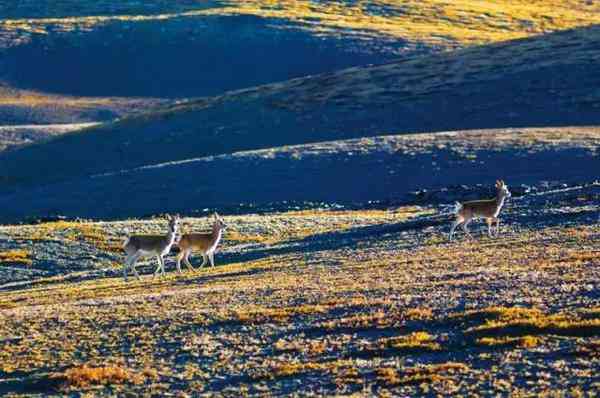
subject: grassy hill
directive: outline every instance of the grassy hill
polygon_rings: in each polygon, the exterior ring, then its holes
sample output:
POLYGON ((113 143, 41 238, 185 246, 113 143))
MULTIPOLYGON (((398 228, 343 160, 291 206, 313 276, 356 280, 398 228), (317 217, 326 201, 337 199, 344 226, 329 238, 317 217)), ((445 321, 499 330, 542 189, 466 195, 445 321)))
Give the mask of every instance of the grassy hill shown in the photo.
POLYGON ((458 200, 494 195, 489 189, 492 182, 501 177, 509 181, 518 196, 532 189, 546 189, 559 183, 575 184, 590 183, 597 179, 597 171, 600 165, 597 149, 600 144, 599 128, 549 128, 545 129, 515 129, 386 136, 273 148, 171 162, 88 177, 76 178, 68 182, 44 185, 0 196, 0 222, 12 222, 58 216, 72 218, 117 219, 134 216, 139 217, 167 212, 187 214, 202 214, 212 208, 232 213, 296 208, 310 208, 326 204, 349 208, 368 203, 375 207, 412 204, 448 204, 458 200), (471 188, 483 183, 479 188, 463 189, 465 184, 471 188))
POLYGON ((450 2, 439 0, 411 0, 400 2, 393 0, 352 1, 344 0, 313 1, 309 0, 249 0, 244 2, 224 0, 198 2, 191 0, 141 2, 128 0, 99 2, 68 0, 59 3, 44 0, 40 1, 24 1, 9 5, 1 5, 0 10, 6 19, 0 23, 0 30, 17 38, 16 43, 28 40, 32 34, 48 34, 56 24, 64 31, 83 29, 87 30, 114 21, 134 21, 163 20, 204 16, 220 16, 243 15, 283 21, 288 26, 298 26, 322 36, 331 35, 337 36, 354 35, 368 40, 384 36, 448 48, 472 44, 481 44, 525 37, 538 34, 584 26, 598 23, 600 6, 594 2, 573 0, 518 0, 508 3, 496 0, 490 1, 464 0, 450 2))
POLYGON ((4 192, 22 186, 60 181, 92 174, 111 172, 152 164, 262 148, 381 135, 385 133, 524 126, 594 125, 599 122, 600 95, 595 86, 600 77, 597 66, 600 55, 600 27, 595 26, 531 38, 464 49, 454 52, 415 57, 370 67, 358 67, 331 73, 295 79, 182 103, 162 110, 124 119, 61 137, 45 143, 0 155, 0 176, 4 192), (37 164, 45 164, 45 175, 38 174, 37 164))
MULTIPOLYGON (((473 224, 474 242, 462 238, 447 243, 449 217, 437 208, 394 207, 384 210, 331 211, 296 211, 265 215, 250 214, 225 217, 229 226, 221 251, 216 255, 217 267, 176 275, 173 256, 167 259, 167 277, 152 279, 155 260, 140 262, 141 281, 122 282, 120 245, 127 231, 164 232, 165 220, 132 220, 108 223, 62 222, 0 227, 0 267, 0 394, 36 395, 89 394, 100 396, 131 395, 247 395, 267 396, 312 395, 455 396, 534 394, 542 396, 580 395, 598 389, 597 377, 600 322, 597 207, 600 189, 596 186, 510 199, 504 213, 500 238, 486 238, 480 224, 473 224)), ((185 218, 183 228, 188 231, 205 231, 210 226, 205 218, 185 218)))
POLYGON ((144 107, 149 110, 155 105, 157 98, 184 98, 220 94, 226 91, 354 66, 386 61, 397 55, 399 51, 417 51, 399 38, 378 49, 379 40, 365 41, 351 35, 321 37, 302 29, 294 21, 249 15, 213 12, 221 9, 218 3, 184 1, 162 2, 65 2, 20 2, 12 7, 2 6, 10 18, 0 21, 0 115, 6 123, 71 123, 109 120, 124 116, 144 99, 144 107))
POLYGON ((399 2, 387 0, 367 1, 195 1, 187 0, 143 2, 135 1, 53 1, 43 0, 0 4, 0 84, 11 90, 0 89, 0 116, 12 123, 70 123, 100 121, 128 115, 129 104, 122 97, 182 98, 220 94, 226 91, 354 66, 385 62, 412 54, 451 49, 543 34, 553 31, 592 25, 600 21, 597 5, 592 2, 547 0, 502 2, 463 1, 447 2, 436 0, 399 2))

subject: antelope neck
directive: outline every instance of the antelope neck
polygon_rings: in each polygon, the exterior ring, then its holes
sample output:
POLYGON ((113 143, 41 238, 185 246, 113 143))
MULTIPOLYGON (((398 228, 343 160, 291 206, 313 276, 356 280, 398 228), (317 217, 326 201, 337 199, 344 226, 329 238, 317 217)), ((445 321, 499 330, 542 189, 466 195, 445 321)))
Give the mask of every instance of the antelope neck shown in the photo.
POLYGON ((221 234, 221 228, 217 227, 219 226, 214 225, 212 231, 212 236, 213 242, 217 241, 219 238, 221 234))

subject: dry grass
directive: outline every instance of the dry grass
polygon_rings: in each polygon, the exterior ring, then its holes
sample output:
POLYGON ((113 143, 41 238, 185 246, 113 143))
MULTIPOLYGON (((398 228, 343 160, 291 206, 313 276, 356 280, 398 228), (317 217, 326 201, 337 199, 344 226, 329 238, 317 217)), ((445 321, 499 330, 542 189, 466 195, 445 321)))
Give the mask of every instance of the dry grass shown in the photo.
POLYGON ((84 242, 91 245, 104 252, 118 253, 122 253, 122 245, 124 234, 119 237, 103 228, 101 223, 66 221, 57 221, 38 224, 21 228, 13 235, 17 239, 31 242, 50 241, 75 242, 84 242))
POLYGON ((26 249, 14 249, 16 250, 0 251, 0 265, 3 263, 14 264, 32 265, 31 255, 31 252, 26 249))
POLYGON ((252 15, 267 18, 277 18, 320 35, 351 35, 367 40, 384 37, 425 43, 448 48, 472 44, 480 44, 519 38, 547 32, 589 25, 600 22, 598 5, 592 2, 548 0, 525 1, 521 0, 511 2, 466 0, 449 2, 438 0, 419 1, 415 0, 399 2, 393 0, 359 1, 352 3, 342 0, 319 2, 304 0, 252 0, 243 2, 225 1, 225 7, 209 9, 196 5, 195 9, 161 13, 120 15, 97 15, 99 11, 85 16, 85 9, 81 9, 82 16, 72 16, 61 18, 7 19, 0 23, 0 29, 14 34, 13 43, 23 42, 32 34, 47 34, 50 28, 60 31, 85 31, 110 22, 133 23, 143 21, 155 21, 179 18, 204 17, 208 15, 252 15))
POLYGON ((539 337, 535 336, 531 336, 527 336, 517 337, 500 337, 502 338, 487 337, 481 338, 477 340, 477 344, 479 344, 488 347, 510 347, 531 348, 536 347, 540 342, 539 337))
POLYGON ((479 44, 525 37, 535 34, 593 24, 600 21, 597 5, 573 0, 567 1, 549 0, 527 1, 521 0, 508 3, 501 1, 480 1, 466 0, 449 2, 437 0, 396 2, 392 0, 358 1, 352 4, 342 0, 322 2, 283 0, 264 1, 255 0, 242 2, 231 2, 230 7, 223 10, 213 11, 217 13, 246 14, 287 19, 297 22, 307 28, 322 34, 336 33, 343 30, 356 32, 368 37, 384 34, 389 36, 441 46, 454 46, 468 44, 479 44))
MULTIPOLYGON (((600 232, 597 224, 505 232, 502 238, 426 245, 417 234, 363 235, 355 242, 339 245, 339 235, 315 235, 303 245, 278 232, 288 225, 303 231, 307 224, 316 231, 341 218, 351 231, 396 220, 394 215, 356 211, 341 215, 330 213, 225 217, 240 236, 268 236, 272 243, 258 243, 246 252, 236 252, 226 233, 224 247, 239 256, 219 266, 180 276, 170 271, 167 277, 124 283, 120 277, 89 277, 67 282, 59 276, 34 279, 28 285, 0 292, 0 373, 14 377, 47 369, 70 369, 74 363, 113 364, 131 373, 103 374, 99 371, 73 371, 74 381, 68 389, 73 392, 94 388, 99 395, 114 393, 151 394, 225 394, 229 391, 245 391, 250 395, 288 395, 290 384, 305 394, 318 389, 325 395, 388 391, 392 395, 443 394, 471 395, 479 391, 500 393, 526 385, 530 391, 542 394, 550 388, 540 381, 528 386, 526 376, 513 373, 516 366, 550 373, 552 389, 573 382, 592 389, 588 373, 598 365, 597 345, 599 308, 589 294, 599 276, 592 254, 600 232), (158 379, 132 369, 156 369, 162 382, 145 383, 158 379), (547 361, 544 352, 564 362, 547 361), (104 386, 114 380, 116 391, 104 386), (465 310, 452 310, 467 302, 465 310), (321 244, 314 251, 313 238, 321 244)), ((58 242, 91 251, 101 229, 112 241, 125 229, 147 232, 164 230, 164 220, 121 223, 53 223, 40 225, 39 240, 24 240, 36 232, 34 226, 1 227, 0 232, 14 238, 19 250, 34 242, 37 252, 58 242)), ((91 269, 117 256, 111 252, 97 249, 104 256, 84 258, 73 252, 73 263, 79 266, 85 260, 91 269)), ((189 229, 206 229, 206 219, 185 219, 189 229)), ((426 233, 434 235, 445 231, 430 228, 426 233)))
MULTIPOLYGON (((143 374, 138 374, 128 369, 118 366, 103 366, 97 367, 85 365, 71 367, 61 374, 54 375, 50 378, 61 383, 61 389, 70 390, 68 389, 78 390, 85 389, 91 386, 102 385, 140 384, 142 384, 146 378, 143 374)), ((145 374, 151 374, 149 371, 145 374)))
POLYGON ((447 362, 447 363, 418 367, 407 368, 398 370, 393 368, 385 367, 380 368, 376 370, 377 379, 387 386, 420 385, 424 383, 434 383, 443 381, 448 379, 450 375, 463 373, 469 371, 469 367, 462 363, 447 362))
POLYGON ((384 338, 376 341, 364 349, 368 352, 384 352, 388 350, 392 350, 403 353, 416 352, 439 351, 441 348, 440 344, 435 341, 435 336, 432 335, 425 331, 419 331, 403 336, 399 336, 388 338, 384 338))

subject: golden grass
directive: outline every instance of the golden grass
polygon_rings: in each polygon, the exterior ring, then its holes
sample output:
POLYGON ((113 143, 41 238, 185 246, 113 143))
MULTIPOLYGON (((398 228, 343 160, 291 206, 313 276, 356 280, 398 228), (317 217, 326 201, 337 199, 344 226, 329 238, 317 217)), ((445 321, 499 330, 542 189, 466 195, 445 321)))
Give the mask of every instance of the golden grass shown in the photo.
MULTIPOLYGON (((100 385, 141 384, 147 379, 143 374, 139 374, 120 366, 104 366, 96 367, 83 364, 85 365, 77 366, 68 369, 61 374, 52 375, 52 379, 60 382, 63 389, 84 389, 91 386, 100 385)), ((146 374, 152 374, 147 371, 146 374)))
POLYGON ((3 263, 15 264, 32 265, 31 253, 29 250, 25 249, 14 249, 16 250, 0 251, 0 265, 3 263))
POLYGON ((540 342, 540 337, 535 336, 526 335, 528 336, 514 337, 503 337, 499 338, 491 337, 484 337, 476 340, 477 344, 488 347, 510 347, 529 348, 533 348, 537 346, 540 342))
POLYGON ((517 0, 509 2, 498 0, 487 1, 471 0, 448 1, 436 0, 409 0, 401 2, 394 0, 359 1, 352 3, 342 0, 319 2, 307 0, 250 0, 246 1, 226 1, 226 6, 221 8, 188 10, 183 12, 161 13, 150 15, 121 15, 107 16, 95 15, 59 18, 9 19, 0 22, 0 30, 19 33, 13 41, 17 43, 27 39, 25 33, 47 34, 51 26, 61 31, 87 30, 112 22, 126 23, 200 17, 211 15, 251 15, 266 18, 277 18, 320 35, 352 35, 365 40, 381 37, 419 42, 449 48, 465 45, 487 43, 519 38, 543 33, 600 23, 599 7, 596 3, 573 0, 539 0, 533 1, 517 0))
POLYGON ((241 2, 230 2, 228 9, 208 11, 217 14, 240 14, 287 19, 298 23, 306 28, 321 34, 332 34, 344 30, 354 31, 367 38, 381 35, 413 41, 417 41, 439 46, 450 47, 467 44, 479 44, 525 37, 546 32, 599 23, 598 5, 574 0, 544 0, 530 1, 520 0, 508 2, 499 0, 491 1, 463 0, 450 2, 439 0, 428 0, 424 1, 412 0, 400 2, 393 0, 358 1, 353 4, 340 0, 321 2, 314 2, 307 0, 253 0, 241 2))
POLYGON ((292 377, 308 373, 337 374, 342 372, 349 368, 353 365, 352 361, 344 360, 334 360, 336 361, 314 362, 307 362, 303 363, 299 362, 286 362, 274 363, 268 371, 263 373, 260 372, 253 376, 256 380, 265 379, 276 379, 292 377))
MULTIPOLYGON (((600 309, 581 294, 566 292, 562 299, 547 293, 563 285, 583 289, 597 280, 595 263, 588 257, 597 245, 598 225, 584 225, 572 228, 554 227, 507 234, 496 240, 461 241, 425 247, 421 241, 404 249, 408 236, 390 234, 387 241, 365 235, 357 248, 351 244, 338 249, 310 251, 310 247, 201 270, 196 275, 168 273, 167 277, 124 283, 121 278, 101 278, 67 282, 59 276, 32 280, 30 286, 0 293, 0 370, 16 377, 22 372, 71 368, 74 363, 117 364, 124 369, 155 369, 161 376, 161 383, 116 384, 116 393, 166 395, 181 390, 188 394, 214 394, 245 390, 261 395, 282 393, 280 386, 289 382, 300 387, 315 380, 327 386, 326 394, 331 395, 388 389, 392 395, 445 394, 469 395, 482 386, 498 393, 517 386, 517 382, 503 379, 490 387, 489 377, 502 377, 503 358, 516 363, 530 353, 525 348, 540 347, 540 351, 558 355, 566 362, 578 361, 582 374, 569 375, 570 380, 582 381, 597 362, 600 309), (482 308, 452 313, 452 305, 463 300, 482 308), (215 380, 225 373, 241 383, 216 388, 215 380), (470 365, 474 356, 490 364, 489 370, 470 365), (502 285, 502 297, 490 295, 490 283, 502 285), (437 363, 464 354, 465 364, 437 363), (118 362, 125 355, 127 363, 118 362)), ((164 229, 163 221, 133 221, 129 223, 92 223, 90 231, 78 223, 52 223, 36 243, 36 252, 45 239, 59 239, 88 250, 97 228, 107 231, 110 241, 125 228, 147 231, 164 229)), ((278 236, 281 225, 312 222, 315 230, 322 228, 329 216, 293 216, 277 215, 227 217, 242 236, 263 235, 263 230, 278 236)), ((25 249, 30 241, 20 239, 35 232, 28 226, 0 227, 0 232, 12 238, 25 249)), ((376 213, 371 216, 347 214, 356 225, 379 225, 383 218, 376 213)), ((534 363, 545 371, 554 363, 529 356, 524 364, 534 363)), ((206 226, 205 220, 186 220, 193 226, 206 226)), ((131 370, 132 377, 153 377, 131 370)), ((70 392, 94 387, 71 386, 70 392)), ((90 259, 90 268, 105 260, 90 259)), ((540 386, 528 386, 536 393, 540 386)))
POLYGON ((241 323, 255 324, 271 322, 280 323, 288 322, 291 317, 302 315, 312 315, 324 313, 327 309, 327 306, 319 305, 302 305, 298 306, 283 308, 271 308, 253 309, 235 312, 233 319, 241 323))
POLYGON ((84 242, 90 244, 100 250, 105 252, 122 254, 122 239, 124 235, 120 237, 115 237, 108 231, 102 228, 99 223, 68 221, 62 221, 49 222, 23 227, 14 236, 19 239, 33 241, 42 241, 55 240, 67 242, 84 242))
POLYGON ((440 351, 441 347, 440 344, 435 341, 435 336, 432 335, 425 331, 417 331, 419 332, 414 332, 407 335, 385 338, 378 340, 365 349, 368 352, 380 352, 391 349, 395 351, 404 352, 440 351))
POLYGON ((467 316, 483 317, 486 321, 481 325, 471 327, 466 332, 473 335, 482 336, 490 336, 503 335, 514 336, 543 335, 548 334, 570 336, 592 336, 600 334, 600 317, 590 317, 590 313, 569 313, 545 314, 538 310, 532 309, 495 307, 491 309, 473 312, 467 316))
POLYGON ((398 369, 389 367, 381 367, 376 370, 377 379, 383 384, 387 386, 418 385, 424 383, 434 383, 444 381, 450 377, 448 376, 467 372, 470 368, 466 364, 453 362, 447 362, 447 363, 425 366, 398 369))

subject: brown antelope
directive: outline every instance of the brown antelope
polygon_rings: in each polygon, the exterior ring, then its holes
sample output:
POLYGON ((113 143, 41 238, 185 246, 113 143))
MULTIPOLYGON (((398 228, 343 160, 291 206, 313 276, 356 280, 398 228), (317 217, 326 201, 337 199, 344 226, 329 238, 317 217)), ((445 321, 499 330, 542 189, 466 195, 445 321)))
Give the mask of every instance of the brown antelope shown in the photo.
POLYGON ((199 233, 183 234, 178 244, 180 251, 177 257, 177 269, 180 274, 182 270, 180 266, 182 259, 190 271, 195 271, 189 260, 189 257, 192 251, 197 251, 203 256, 203 261, 200 267, 206 266, 207 256, 210 263, 214 268, 214 253, 218 246, 222 237, 222 233, 227 227, 227 226, 217 213, 214 213, 214 221, 211 233, 199 233))
POLYGON ((511 194, 503 180, 498 180, 495 185, 497 190, 496 198, 487 200, 478 200, 461 203, 457 202, 455 209, 456 218, 452 225, 449 237, 451 241, 456 227, 462 224, 462 228, 466 235, 472 239, 472 237, 468 229, 468 224, 475 218, 485 218, 488 226, 488 235, 492 238, 492 224, 496 221, 496 237, 499 233, 500 220, 498 216, 504 204, 506 198, 511 197, 511 194))
POLYGON ((168 254, 175 241, 180 219, 178 214, 174 217, 168 216, 169 228, 167 235, 131 235, 126 240, 123 247, 127 255, 124 265, 123 274, 125 280, 127 280, 127 269, 131 268, 136 277, 140 279, 139 275, 135 268, 135 264, 138 259, 152 256, 156 256, 158 262, 158 266, 154 273, 154 277, 161 271, 164 276, 165 270, 163 257, 168 254))

